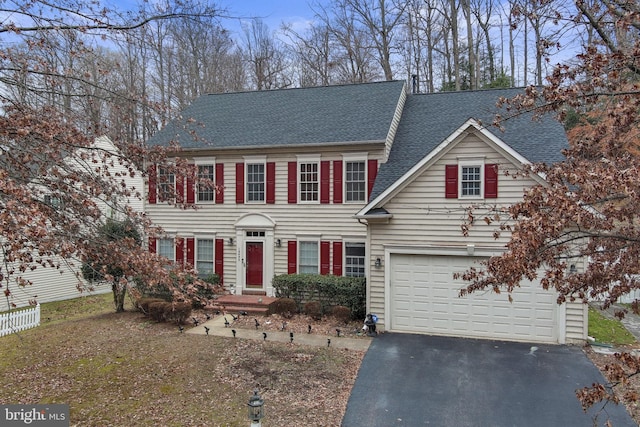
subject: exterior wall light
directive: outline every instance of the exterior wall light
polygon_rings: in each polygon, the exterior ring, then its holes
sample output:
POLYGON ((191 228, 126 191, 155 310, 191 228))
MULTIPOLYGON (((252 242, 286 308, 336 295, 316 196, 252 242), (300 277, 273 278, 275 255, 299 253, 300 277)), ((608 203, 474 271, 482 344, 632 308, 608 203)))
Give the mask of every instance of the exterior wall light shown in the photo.
POLYGON ((381 263, 381 258, 379 257, 377 257, 374 264, 376 268, 380 268, 382 264, 381 263))

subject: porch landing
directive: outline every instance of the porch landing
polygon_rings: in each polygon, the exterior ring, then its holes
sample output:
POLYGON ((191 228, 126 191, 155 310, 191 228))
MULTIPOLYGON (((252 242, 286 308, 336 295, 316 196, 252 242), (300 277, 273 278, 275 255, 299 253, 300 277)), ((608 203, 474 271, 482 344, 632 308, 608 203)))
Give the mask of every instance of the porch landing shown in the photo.
POLYGON ((267 315, 269 312, 269 308, 277 299, 277 298, 260 295, 223 295, 217 298, 216 303, 223 307, 224 312, 236 314, 243 311, 252 314, 267 315))

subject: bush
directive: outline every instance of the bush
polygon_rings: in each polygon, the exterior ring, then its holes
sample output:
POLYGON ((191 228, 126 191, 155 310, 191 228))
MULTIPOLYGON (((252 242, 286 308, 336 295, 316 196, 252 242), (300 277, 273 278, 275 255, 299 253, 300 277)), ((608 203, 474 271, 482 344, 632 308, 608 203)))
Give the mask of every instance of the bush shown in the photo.
POLYGON ((347 323, 351 320, 352 316, 351 315, 351 311, 348 307, 342 306, 335 306, 332 311, 332 314, 336 319, 337 320, 346 324, 347 323))
POLYGON ((164 300, 157 298, 145 297, 141 297, 143 298, 139 298, 136 302, 136 305, 137 309, 143 313, 144 315, 148 316, 150 315, 150 311, 149 306, 151 303, 158 302, 165 302, 164 300))
POLYGON ((182 283, 177 277, 173 277, 171 284, 148 285, 144 280, 136 279, 136 290, 144 297, 160 299, 164 301, 171 302, 176 301, 176 299, 188 299, 193 302, 192 308, 197 309, 204 307, 207 303, 215 297, 217 288, 220 282, 220 277, 216 274, 210 274, 205 277, 198 283, 195 276, 189 276, 182 283))
POLYGON ((171 307, 171 303, 164 301, 158 301, 149 303, 149 316, 153 319, 158 322, 162 322, 166 320, 165 314, 171 307))
POLYGON ((354 318, 364 318, 366 314, 366 282, 365 278, 335 276, 331 275, 305 274, 292 274, 275 276, 272 283, 277 297, 294 299, 298 307, 302 307, 305 302, 316 301, 320 302, 323 312, 328 312, 330 307, 340 305, 349 308, 354 318))
POLYGON ((322 317, 322 308, 320 302, 316 301, 310 301, 312 302, 307 302, 304 306, 304 313, 309 316, 313 318, 315 320, 320 320, 322 317))
POLYGON ((273 313, 281 315, 286 318, 290 318, 298 312, 296 301, 290 298, 280 298, 271 305, 273 313))
POLYGON ((174 322, 179 325, 185 324, 186 320, 191 316, 192 308, 191 303, 185 302, 170 304, 165 309, 165 320, 174 322))

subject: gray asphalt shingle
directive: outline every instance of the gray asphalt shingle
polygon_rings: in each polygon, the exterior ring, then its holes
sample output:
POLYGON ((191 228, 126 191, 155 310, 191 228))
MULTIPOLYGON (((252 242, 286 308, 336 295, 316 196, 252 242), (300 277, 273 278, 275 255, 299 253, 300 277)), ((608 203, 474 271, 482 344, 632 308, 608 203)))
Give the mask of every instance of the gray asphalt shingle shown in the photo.
POLYGON ((522 92, 522 88, 472 91, 448 92, 429 94, 413 94, 408 97, 388 161, 380 166, 371 198, 375 198, 391 185, 461 126, 470 118, 478 119, 491 132, 532 163, 550 163, 562 160, 561 150, 567 147, 567 139, 562 125, 550 116, 543 117, 540 121, 533 121, 533 114, 524 114, 510 118, 503 123, 504 131, 491 125, 496 113, 500 112, 504 118, 510 114, 495 107, 499 97, 510 98, 522 92))
POLYGON ((189 149, 258 147, 352 142, 385 141, 404 85, 402 81, 292 89, 214 94, 199 97, 182 114, 183 120, 173 122, 160 131, 149 140, 148 145, 166 145, 174 139, 184 148, 189 149))

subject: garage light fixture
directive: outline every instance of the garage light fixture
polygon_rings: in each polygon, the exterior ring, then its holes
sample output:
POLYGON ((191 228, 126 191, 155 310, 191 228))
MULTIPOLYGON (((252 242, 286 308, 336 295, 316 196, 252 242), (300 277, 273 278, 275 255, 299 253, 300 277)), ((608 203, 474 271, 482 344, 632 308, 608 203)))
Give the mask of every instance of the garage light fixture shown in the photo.
POLYGON ((381 266, 381 258, 379 257, 377 257, 374 264, 376 268, 380 268, 381 266))

